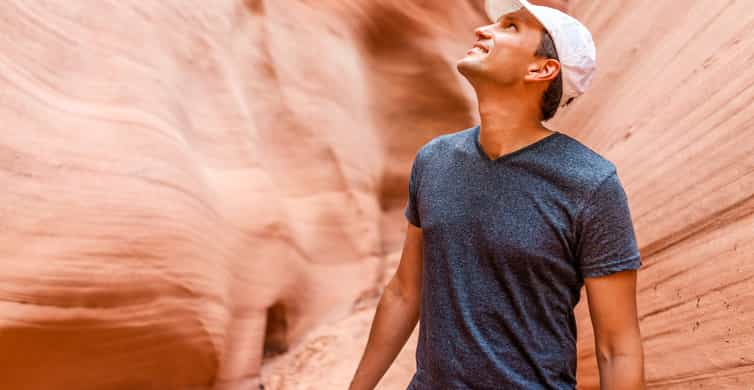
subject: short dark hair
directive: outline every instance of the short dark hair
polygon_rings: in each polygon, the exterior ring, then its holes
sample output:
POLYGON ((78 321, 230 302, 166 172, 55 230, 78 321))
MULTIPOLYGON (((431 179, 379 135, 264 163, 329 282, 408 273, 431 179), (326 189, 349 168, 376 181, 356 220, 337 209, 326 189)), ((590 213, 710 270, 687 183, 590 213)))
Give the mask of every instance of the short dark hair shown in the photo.
MULTIPOLYGON (((548 87, 543 93, 540 105, 542 116, 542 120, 546 121, 553 117, 558 109, 563 89, 562 83, 561 70, 555 78, 550 83, 548 87)), ((540 43, 534 54, 535 56, 559 60, 555 46, 552 37, 547 31, 543 29, 540 43)))

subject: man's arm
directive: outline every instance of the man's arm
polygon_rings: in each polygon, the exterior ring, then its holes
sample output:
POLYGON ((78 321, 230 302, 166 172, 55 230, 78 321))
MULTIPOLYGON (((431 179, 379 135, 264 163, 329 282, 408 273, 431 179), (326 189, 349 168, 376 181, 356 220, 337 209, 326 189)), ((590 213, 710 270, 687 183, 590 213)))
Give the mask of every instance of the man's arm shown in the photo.
POLYGON ((390 366, 403 347, 415 327, 419 317, 422 281, 422 229, 409 223, 399 265, 396 272, 387 285, 378 303, 365 350, 348 390, 373 389, 390 366))
POLYGON ((600 376, 600 390, 636 390, 645 388, 644 375, 643 350, 637 313, 636 290, 637 270, 626 270, 605 276, 584 278, 587 293, 589 310, 595 337, 595 346, 600 376))

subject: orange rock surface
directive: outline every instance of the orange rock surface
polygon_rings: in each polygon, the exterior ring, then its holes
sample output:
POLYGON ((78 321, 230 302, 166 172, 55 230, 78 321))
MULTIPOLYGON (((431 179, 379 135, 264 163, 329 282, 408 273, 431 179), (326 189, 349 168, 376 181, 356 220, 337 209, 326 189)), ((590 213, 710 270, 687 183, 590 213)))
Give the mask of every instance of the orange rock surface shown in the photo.
MULTIPOLYGON (((473 42, 473 28, 485 22, 481 0, 434 2, 385 0, 319 1, 222 0, 210 3, 113 1, 61 3, 12 0, 0 4, 0 157, 0 389, 257 389, 344 389, 358 362, 382 286, 394 271, 403 235, 407 176, 416 149, 433 137, 470 126, 477 120, 473 91, 455 70, 455 62, 473 42)), ((549 1, 581 19, 592 29, 598 48, 599 70, 591 91, 548 125, 581 139, 617 163, 629 197, 645 264, 639 275, 639 306, 649 385, 658 388, 741 388, 754 382, 754 135, 754 80, 754 14, 748 2, 696 2, 681 9, 671 1, 549 1)), ((579 388, 597 388, 598 379, 587 307, 579 305, 579 388)), ((381 389, 403 389, 413 373, 414 337, 381 383, 381 389)))

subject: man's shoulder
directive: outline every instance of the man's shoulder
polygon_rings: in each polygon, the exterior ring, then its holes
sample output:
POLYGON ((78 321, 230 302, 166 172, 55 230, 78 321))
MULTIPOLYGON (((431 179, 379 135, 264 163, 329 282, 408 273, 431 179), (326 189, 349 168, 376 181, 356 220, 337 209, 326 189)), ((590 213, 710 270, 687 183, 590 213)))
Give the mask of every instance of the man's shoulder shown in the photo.
POLYGON ((559 157, 558 162, 560 167, 570 176, 582 182, 585 187, 589 187, 597 184, 607 177, 615 173, 617 169, 615 164, 604 155, 575 138, 562 132, 562 138, 561 147, 557 150, 559 157))
POLYGON ((431 156, 444 154, 450 152, 455 149, 467 146, 471 136, 475 127, 471 127, 464 129, 438 135, 428 141, 421 147, 418 153, 426 158, 431 156))

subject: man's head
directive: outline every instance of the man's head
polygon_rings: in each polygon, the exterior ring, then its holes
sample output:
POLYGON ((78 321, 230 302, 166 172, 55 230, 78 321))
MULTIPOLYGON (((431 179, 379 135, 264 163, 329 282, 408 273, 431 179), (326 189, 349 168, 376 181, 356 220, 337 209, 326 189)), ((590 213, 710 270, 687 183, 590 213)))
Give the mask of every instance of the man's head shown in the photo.
POLYGON ((472 49, 468 51, 466 56, 457 62, 458 71, 465 76, 476 89, 482 86, 495 86, 507 89, 521 97, 521 103, 540 106, 541 120, 550 119, 556 112, 562 91, 562 78, 560 74, 560 64, 553 40, 538 20, 523 7, 515 11, 504 14, 494 23, 476 28, 475 33, 477 40, 472 49))
MULTIPOLYGON (((585 92, 591 83, 596 67, 596 49, 589 29, 575 18, 563 12, 560 6, 553 7, 533 4, 528 0, 485 0, 485 10, 492 23, 474 30, 478 41, 464 58, 458 61, 458 69, 471 83, 478 92, 488 96, 513 97, 507 101, 529 106, 526 111, 539 114, 541 120, 546 120, 553 116, 559 107, 563 107, 585 92)), ((561 4, 556 0, 535 0, 541 4, 561 4)))

